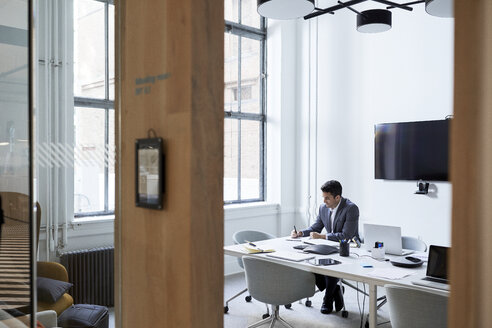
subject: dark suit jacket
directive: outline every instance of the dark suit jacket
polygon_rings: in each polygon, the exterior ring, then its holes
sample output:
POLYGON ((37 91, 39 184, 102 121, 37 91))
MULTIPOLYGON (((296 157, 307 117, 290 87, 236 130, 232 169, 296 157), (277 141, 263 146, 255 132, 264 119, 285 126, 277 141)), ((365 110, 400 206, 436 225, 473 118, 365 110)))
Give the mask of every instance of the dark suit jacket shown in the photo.
POLYGON ((316 222, 312 226, 307 229, 302 231, 304 236, 309 236, 310 232, 315 232, 320 233, 325 226, 327 233, 327 239, 334 241, 353 238, 354 237, 359 237, 358 231, 359 211, 358 207, 348 199, 342 198, 335 216, 333 227, 335 228, 331 231, 330 215, 332 210, 324 204, 320 205, 319 212, 316 222))

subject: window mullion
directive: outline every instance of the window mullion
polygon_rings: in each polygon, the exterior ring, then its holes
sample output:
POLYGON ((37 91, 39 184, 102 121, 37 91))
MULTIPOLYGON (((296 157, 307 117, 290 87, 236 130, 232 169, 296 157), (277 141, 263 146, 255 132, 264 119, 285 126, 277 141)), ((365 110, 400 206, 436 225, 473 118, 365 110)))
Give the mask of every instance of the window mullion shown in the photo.
POLYGON ((109 11, 109 6, 107 2, 106 2, 104 6, 104 11, 105 41, 105 94, 105 99, 108 100, 109 98, 109 11))
POLYGON ((237 176, 238 174, 237 193, 237 197, 238 201, 241 201, 241 120, 239 119, 237 120, 238 124, 238 167, 237 176))
POLYGON ((109 188, 108 186, 109 182, 109 163, 108 159, 109 153, 109 110, 107 107, 105 110, 105 133, 104 150, 104 154, 103 158, 104 162, 104 211, 107 212, 108 210, 109 188))
MULTIPOLYGON (((260 163, 259 167, 260 185, 260 198, 265 201, 265 185, 266 167, 265 163, 266 151, 265 143, 266 127, 266 84, 266 41, 263 39, 260 43, 260 99, 260 103, 261 109, 262 119, 260 123, 260 163)), ((265 26, 266 19, 262 18, 261 21, 261 26, 263 30, 265 26)))

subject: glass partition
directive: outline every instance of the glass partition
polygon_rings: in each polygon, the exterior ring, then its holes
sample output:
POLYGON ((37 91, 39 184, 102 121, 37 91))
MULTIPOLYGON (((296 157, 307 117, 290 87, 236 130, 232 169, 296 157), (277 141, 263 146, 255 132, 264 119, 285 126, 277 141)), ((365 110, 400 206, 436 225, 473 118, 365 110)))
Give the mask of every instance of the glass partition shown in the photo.
POLYGON ((30 142, 30 74, 29 69, 30 53, 29 22, 30 2, 26 0, 0 0, 0 191, 2 215, 0 219, 0 327, 16 327, 31 326, 32 298, 31 274, 32 270, 32 229, 31 222, 32 212, 30 142))

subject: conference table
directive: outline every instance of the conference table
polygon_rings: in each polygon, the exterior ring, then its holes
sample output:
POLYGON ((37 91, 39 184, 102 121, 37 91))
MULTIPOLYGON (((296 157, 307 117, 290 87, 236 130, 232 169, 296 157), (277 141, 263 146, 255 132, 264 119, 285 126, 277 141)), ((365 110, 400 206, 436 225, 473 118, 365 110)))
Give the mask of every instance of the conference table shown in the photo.
MULTIPOLYGON (((364 249, 364 245, 360 248, 350 247, 350 256, 344 258, 337 253, 329 255, 321 255, 311 254, 316 257, 314 259, 297 262, 289 260, 271 257, 267 255, 275 253, 263 253, 249 254, 244 247, 254 248, 247 244, 224 246, 224 254, 236 257, 241 257, 245 255, 251 256, 260 257, 266 260, 305 271, 336 277, 367 284, 369 292, 369 328, 377 328, 377 287, 389 284, 403 286, 436 294, 443 295, 448 295, 449 291, 419 286, 412 284, 413 281, 423 278, 426 274, 426 262, 421 266, 417 268, 403 268, 394 266, 389 262, 400 257, 386 254, 385 258, 390 260, 390 261, 378 260, 372 258, 369 252, 364 249), (315 265, 317 259, 331 258, 342 262, 340 264, 325 266, 315 265), (398 277, 409 274, 401 279, 398 277)), ((281 237, 283 238, 270 239, 262 241, 255 241, 254 244, 260 249, 272 249, 279 253, 292 252, 303 252, 292 247, 306 242, 311 243, 338 246, 338 243, 326 240, 303 238, 297 240, 293 240, 289 237, 281 237)), ((415 253, 413 256, 425 258, 425 253, 415 253)))

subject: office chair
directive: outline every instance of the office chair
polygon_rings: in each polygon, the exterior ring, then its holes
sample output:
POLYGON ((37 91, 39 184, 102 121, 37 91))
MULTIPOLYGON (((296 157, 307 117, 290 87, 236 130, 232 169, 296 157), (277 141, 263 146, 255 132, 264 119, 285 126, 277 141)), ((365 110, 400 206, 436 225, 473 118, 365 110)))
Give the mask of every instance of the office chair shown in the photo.
POLYGON ((429 327, 438 328, 443 327, 447 327, 447 311, 448 297, 406 287, 391 285, 385 285, 386 293, 388 300, 391 325, 394 328, 429 327))
MULTIPOLYGON (((234 233, 232 237, 234 244, 241 244, 249 241, 253 242, 263 240, 276 238, 276 237, 268 233, 260 231, 254 230, 242 230, 234 233)), ((248 290, 246 287, 245 289, 236 294, 227 300, 224 309, 224 313, 227 314, 229 309, 228 305, 230 301, 238 297, 244 293, 248 290)), ((243 261, 239 258, 237 258, 238 263, 240 267, 244 269, 243 261)), ((245 298, 246 302, 250 302, 252 297, 248 294, 245 298)), ((268 305, 266 305, 267 313, 262 316, 265 318, 269 316, 269 312, 268 305)))
POLYGON ((280 305, 290 304, 300 299, 313 296, 315 289, 315 277, 313 273, 303 271, 266 260, 262 258, 248 256, 244 256, 243 259, 247 285, 251 296, 256 299, 267 304, 271 304, 273 314, 269 317, 247 327, 254 328, 266 324, 270 324, 270 327, 274 327, 276 320, 286 327, 293 328, 286 321, 279 316, 279 309, 280 305))
POLYGON ((402 248, 412 250, 424 252, 427 250, 427 245, 421 240, 417 238, 408 236, 402 236, 402 248))

